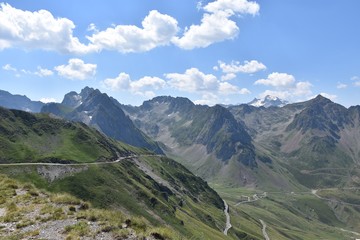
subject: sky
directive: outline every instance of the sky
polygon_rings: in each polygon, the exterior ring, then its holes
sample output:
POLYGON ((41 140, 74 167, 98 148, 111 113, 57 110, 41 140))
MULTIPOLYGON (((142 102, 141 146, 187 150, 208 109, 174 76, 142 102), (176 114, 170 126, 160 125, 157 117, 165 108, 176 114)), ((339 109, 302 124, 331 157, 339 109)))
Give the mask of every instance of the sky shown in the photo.
POLYGON ((97 88, 124 104, 139 105, 144 101, 160 95, 184 96, 198 104, 236 104, 249 102, 253 99, 272 95, 294 102, 309 100, 319 94, 347 107, 360 104, 360 13, 360 1, 296 0, 289 1, 277 0, 266 1, 228 0, 201 1, 197 0, 135 0, 75 1, 71 0, 53 1, 44 0, 0 2, 0 89, 16 94, 25 95, 33 100, 61 102, 65 94, 71 91, 79 92, 86 86, 97 88))

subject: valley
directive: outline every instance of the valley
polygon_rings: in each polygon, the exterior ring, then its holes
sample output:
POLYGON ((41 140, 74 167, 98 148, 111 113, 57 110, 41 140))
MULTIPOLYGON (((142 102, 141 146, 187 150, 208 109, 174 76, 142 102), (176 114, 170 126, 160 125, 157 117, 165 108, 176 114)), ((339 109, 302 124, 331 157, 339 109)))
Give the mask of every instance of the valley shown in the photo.
POLYGON ((256 107, 245 104, 226 107, 197 105, 185 98, 157 97, 138 107, 121 104, 114 99, 92 88, 85 88, 80 93, 72 92, 66 95, 62 103, 52 103, 44 105, 40 113, 34 114, 16 110, 1 109, 0 173, 23 184, 28 182, 50 194, 66 193, 90 204, 95 208, 116 211, 130 217, 141 217, 149 230, 165 226, 167 230, 161 229, 164 239, 334 239, 356 239, 360 230, 360 197, 359 162, 360 150, 357 144, 360 140, 360 107, 345 108, 321 96, 305 102, 290 104, 280 107, 256 107), (169 230, 173 235, 166 235, 169 230))

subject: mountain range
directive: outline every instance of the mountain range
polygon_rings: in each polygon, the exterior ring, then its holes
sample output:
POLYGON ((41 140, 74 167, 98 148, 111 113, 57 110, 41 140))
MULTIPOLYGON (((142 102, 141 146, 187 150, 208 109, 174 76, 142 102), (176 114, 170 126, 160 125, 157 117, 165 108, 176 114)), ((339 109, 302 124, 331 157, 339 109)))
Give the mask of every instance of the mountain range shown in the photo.
POLYGON ((143 147, 160 154, 163 153, 159 145, 147 136, 137 128, 135 126, 131 120, 126 116, 117 101, 106 94, 94 89, 86 87, 79 94, 75 92, 71 92, 65 95, 62 103, 50 103, 44 106, 40 111, 44 113, 51 113, 55 115, 69 120, 82 122, 97 129, 106 135, 117 140, 139 147, 143 147))
MULTIPOLYGON (((199 182, 187 172, 185 178, 167 165, 188 171, 181 166, 166 157, 172 158, 209 183, 232 205, 234 219, 252 227, 233 227, 229 234, 236 239, 262 239, 254 229, 260 217, 273 222, 272 233, 279 239, 311 239, 316 238, 339 239, 342 230, 331 231, 331 227, 346 227, 360 232, 358 204, 360 196, 347 191, 360 189, 359 169, 360 157, 360 105, 346 108, 320 95, 308 101, 290 104, 280 99, 268 96, 261 100, 257 99, 248 104, 233 105, 225 107, 218 105, 213 106, 197 105, 186 98, 166 96, 156 97, 137 107, 122 104, 98 90, 86 87, 80 93, 72 92, 65 95, 62 103, 51 103, 42 106, 40 116, 21 111, 4 109, 2 113, 4 120, 0 122, 1 132, 5 134, 2 139, 2 162, 21 162, 25 157, 31 162, 79 162, 89 160, 93 162, 112 161, 120 156, 155 154, 151 157, 143 157, 132 163, 125 161, 128 167, 136 167, 130 177, 140 182, 139 174, 146 178, 138 169, 143 170, 147 175, 153 169, 157 169, 155 176, 150 174, 151 178, 167 182, 165 186, 175 195, 182 188, 183 199, 189 194, 194 208, 198 201, 205 202, 215 212, 224 207, 220 198, 209 190, 206 185, 190 190, 191 186, 172 185, 178 181, 184 183, 189 178, 199 182), (259 216, 243 217, 245 209, 239 210, 236 200, 245 195, 248 202, 258 201, 259 191, 265 191, 271 194, 290 194, 292 197, 271 197, 264 192, 265 201, 271 209, 256 203, 247 214, 259 216), (313 229, 308 233, 294 229, 296 224, 313 229), (298 218, 297 222, 282 223, 285 219, 298 218), (206 193, 195 196, 195 191, 204 188, 206 193), (290 233, 283 233, 282 228, 292 229, 290 233), (316 228, 322 228, 321 235, 316 235, 316 228), (41 147, 46 142, 52 143, 45 149, 41 147), (249 192, 255 192, 253 201, 249 196, 249 192), (282 217, 276 215, 278 211, 284 211, 282 217), (20 120, 22 124, 10 126, 20 120), (77 147, 68 151, 70 145, 77 147), (295 212, 302 213, 297 217, 295 212)), ((220 213, 211 219, 200 212, 191 216, 197 221, 205 221, 210 228, 220 229, 220 213)), ((94 186, 90 186, 82 193, 83 177, 76 177, 77 188, 64 189, 81 198, 88 197, 94 186)), ((110 167, 105 169, 97 167, 91 174, 97 176, 98 172, 116 178, 130 173, 120 172, 116 176, 110 167)), ((145 181, 142 186, 133 186, 145 190, 147 197, 152 185, 145 181)), ((101 181, 112 185, 100 175, 101 181)), ((100 194, 105 202, 105 197, 97 191, 96 196, 100 194)), ((164 202, 158 197, 154 197, 157 201, 164 202)), ((166 214, 157 216, 163 219, 166 214)), ((62 181, 61 186, 68 186, 62 181)), ((174 223, 177 230, 182 230, 174 223)))
POLYGON ((6 91, 0 90, 0 106, 2 106, 6 108, 15 109, 21 110, 29 112, 40 112, 40 111, 43 106, 45 104, 39 101, 33 101, 28 98, 28 97, 20 95, 14 95, 6 91))

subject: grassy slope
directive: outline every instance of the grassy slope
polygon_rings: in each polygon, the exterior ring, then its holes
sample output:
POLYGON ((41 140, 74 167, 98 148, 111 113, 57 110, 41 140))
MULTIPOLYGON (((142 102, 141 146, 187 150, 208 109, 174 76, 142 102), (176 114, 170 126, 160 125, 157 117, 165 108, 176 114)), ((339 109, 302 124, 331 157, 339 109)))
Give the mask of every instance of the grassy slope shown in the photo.
POLYGON ((148 156, 142 157, 137 161, 146 163, 161 178, 169 182, 176 192, 172 191, 158 180, 154 180, 130 159, 122 160, 118 163, 74 166, 65 165, 61 166, 0 166, 0 172, 24 182, 30 182, 42 189, 53 192, 66 192, 92 204, 96 207, 107 209, 121 209, 133 216, 141 216, 154 226, 161 226, 166 224, 184 236, 191 237, 200 232, 208 236, 215 236, 219 239, 225 238, 222 233, 225 223, 222 199, 204 181, 190 173, 187 169, 165 157, 149 156, 149 152, 117 142, 106 137, 95 130, 83 124, 54 119, 42 114, 33 115, 22 111, 0 109, 0 127, 1 133, 0 144, 1 163, 31 162, 82 162, 108 161, 117 158, 117 153, 124 155, 134 154, 148 156), (47 177, 52 174, 56 177, 51 180, 47 177), (194 231, 195 225, 200 226, 194 231))
POLYGON ((131 217, 118 210, 111 212, 107 210, 94 208, 86 202, 67 194, 55 194, 40 190, 28 183, 23 184, 19 182, 9 178, 4 175, 0 175, 0 208, 3 212, 0 215, 0 235, 1 239, 24 239, 30 237, 43 240, 45 231, 54 239, 77 239, 86 237, 95 238, 101 238, 104 234, 114 239, 130 237, 135 235, 139 238, 143 237, 154 236, 155 233, 164 238, 171 239, 180 239, 179 235, 169 228, 164 227, 156 228, 144 219, 135 217, 131 217), (48 227, 54 225, 65 225, 58 230, 48 227), (127 224, 126 228, 122 227, 127 224))
MULTIPOLYGON (((261 195, 261 191, 242 188, 234 188, 222 187, 219 185, 212 185, 230 205, 230 210, 231 220, 233 227, 228 234, 235 235, 236 230, 244 232, 259 239, 263 239, 261 231, 262 227, 259 219, 262 219, 267 225, 267 232, 270 238, 279 240, 292 239, 352 239, 357 235, 342 231, 340 228, 346 228, 353 231, 360 231, 357 219, 359 216, 358 209, 352 207, 339 204, 335 207, 331 202, 325 201, 312 195, 310 191, 306 192, 291 193, 287 192, 269 192, 267 197, 252 203, 246 203, 235 206, 234 205, 240 201, 242 195, 251 196, 256 193, 261 195), (342 209, 342 212, 336 210, 336 208, 342 209), (343 222, 339 221, 342 217, 343 222)), ((329 196, 329 193, 321 192, 321 194, 329 196)), ((349 198, 355 198, 353 194, 349 198)), ((356 198, 360 198, 355 194, 356 198)))
POLYGON ((99 160, 112 159, 116 158, 116 152, 123 154, 127 154, 119 148, 119 144, 105 137, 97 131, 80 123, 74 123, 48 117, 47 115, 35 115, 21 111, 13 110, 8 110, 0 108, 0 129, 2 134, 0 136, 0 162, 23 162, 24 160, 33 162, 54 161, 94 162, 99 160))

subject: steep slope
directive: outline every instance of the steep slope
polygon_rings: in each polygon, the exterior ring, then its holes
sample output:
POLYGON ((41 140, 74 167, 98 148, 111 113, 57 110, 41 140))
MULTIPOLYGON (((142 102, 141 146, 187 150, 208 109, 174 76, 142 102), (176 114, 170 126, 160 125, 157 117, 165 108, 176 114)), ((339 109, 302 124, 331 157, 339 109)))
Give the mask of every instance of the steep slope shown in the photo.
POLYGON ((8 110, 0 107, 0 129, 1 133, 0 138, 0 162, 20 162, 24 160, 34 162, 42 161, 51 162, 59 162, 64 161, 68 162, 81 161, 85 161, 89 162, 116 159, 119 155, 128 155, 127 151, 123 151, 118 143, 105 137, 97 131, 81 123, 75 123, 51 118, 43 114, 34 115, 20 110, 8 110))
POLYGON ((66 192, 92 204, 97 207, 110 210, 119 209, 133 216, 143 217, 142 223, 143 229, 148 224, 159 227, 165 224, 183 236, 191 238, 200 233, 208 238, 219 239, 225 239, 222 231, 225 226, 224 203, 217 193, 209 187, 205 181, 195 176, 181 165, 166 157, 160 157, 150 152, 123 144, 110 139, 82 123, 74 123, 59 119, 54 119, 44 115, 36 115, 16 110, 0 109, 1 117, 0 145, 1 157, 0 172, 27 183, 33 183, 38 187, 53 192, 66 192))
POLYGON ((258 150, 284 164, 301 183, 309 187, 320 186, 349 185, 354 184, 353 180, 347 171, 358 165, 359 161, 359 149, 358 145, 360 136, 359 128, 358 107, 353 107, 349 109, 334 103, 327 99, 319 95, 314 99, 305 102, 287 105, 281 108, 257 108, 246 106, 236 106, 229 109, 239 121, 244 121, 246 125, 250 130, 255 145, 258 150), (312 171, 322 169, 322 172, 317 173, 312 171))
POLYGON ((137 128, 135 126, 131 120, 126 116, 121 108, 114 101, 114 100, 107 95, 91 88, 86 87, 78 94, 74 92, 71 92, 65 95, 63 102, 60 104, 52 104, 46 105, 42 108, 42 112, 51 113, 64 118, 74 121, 79 121, 84 123, 97 129, 108 136, 131 145, 138 147, 143 147, 160 154, 164 153, 158 145, 137 128))
POLYGON ((1 90, 0 91, 0 106, 11 109, 16 109, 25 111, 30 112, 40 112, 41 108, 45 104, 39 101, 31 101, 28 97, 20 95, 14 95, 8 92, 1 90))
POLYGON ((4 175, 0 175, 0 233, 1 239, 50 239, 54 240, 69 239, 107 239, 130 238, 140 238, 143 236, 149 238, 158 237, 175 239, 179 234, 172 229, 168 227, 155 228, 141 218, 131 217, 119 210, 115 210, 111 211, 92 207, 88 202, 85 202, 71 195, 63 193, 52 193, 37 188, 33 185, 29 183, 23 183, 9 178, 4 175))
POLYGON ((123 106, 123 108, 129 115, 137 126, 150 136, 164 144, 166 148, 166 153, 175 157, 195 172, 206 179, 211 180, 217 178, 223 181, 227 181, 231 179, 242 183, 245 176, 251 177, 250 170, 257 167, 257 163, 255 154, 255 150, 249 135, 241 122, 236 121, 230 112, 225 108, 217 105, 213 107, 196 105, 186 98, 161 97, 157 97, 149 101, 144 102, 140 107, 123 106), (229 166, 237 165, 237 170, 229 166))

